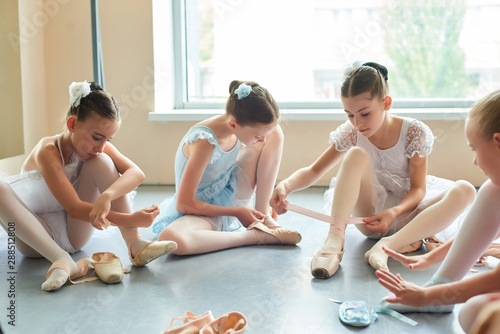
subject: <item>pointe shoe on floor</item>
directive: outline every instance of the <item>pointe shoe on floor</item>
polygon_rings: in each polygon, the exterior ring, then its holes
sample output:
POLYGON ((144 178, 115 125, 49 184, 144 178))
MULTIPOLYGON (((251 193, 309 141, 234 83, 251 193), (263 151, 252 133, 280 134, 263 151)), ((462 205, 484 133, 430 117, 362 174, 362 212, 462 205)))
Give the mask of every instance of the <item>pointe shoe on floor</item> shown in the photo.
POLYGON ((61 287, 68 282, 73 284, 77 284, 95 280, 99 279, 96 277, 91 277, 87 278, 77 281, 72 281, 87 275, 89 269, 89 265, 90 261, 87 257, 76 262, 79 270, 75 275, 71 276, 70 266, 65 262, 61 261, 57 261, 52 264, 45 276, 47 280, 55 269, 61 269, 66 272, 68 277, 67 281, 60 285, 55 282, 54 281, 52 285, 43 283, 42 290, 46 291, 50 291, 57 290, 61 287))
POLYGON ((131 254, 131 249, 129 249, 129 256, 131 263, 135 266, 145 266, 150 262, 161 256, 174 251, 177 249, 177 244, 173 241, 151 241, 140 250, 133 258, 131 254))
POLYGON ((206 325, 200 330, 199 334, 242 334, 245 332, 247 325, 247 321, 244 315, 238 312, 231 312, 220 317, 206 325))
MULTIPOLYGON (((280 244, 295 245, 301 241, 301 236, 298 232, 290 230, 283 228, 278 228, 272 229, 268 227, 261 222, 258 221, 253 223, 247 227, 248 230, 255 229, 275 237, 278 239, 280 244)), ((264 242, 265 237, 261 238, 259 237, 258 245, 265 244, 271 244, 264 242)), ((277 244, 278 242, 274 243, 277 244)))
POLYGON ((124 274, 124 270, 121 262, 119 258, 114 254, 110 252, 99 252, 93 254, 90 259, 93 266, 98 277, 104 282, 110 284, 118 283, 122 281, 124 274))
POLYGON ((183 316, 172 319, 169 328, 162 334, 198 334, 203 327, 208 324, 214 320, 213 314, 209 311, 199 316, 194 315, 192 312, 186 311, 183 316), (184 322, 180 327, 174 328, 175 324, 173 323, 177 320, 181 320, 184 322))
POLYGON ((311 273, 315 278, 322 279, 326 279, 330 277, 337 271, 343 256, 344 250, 340 252, 321 252, 316 253, 311 262, 311 273))

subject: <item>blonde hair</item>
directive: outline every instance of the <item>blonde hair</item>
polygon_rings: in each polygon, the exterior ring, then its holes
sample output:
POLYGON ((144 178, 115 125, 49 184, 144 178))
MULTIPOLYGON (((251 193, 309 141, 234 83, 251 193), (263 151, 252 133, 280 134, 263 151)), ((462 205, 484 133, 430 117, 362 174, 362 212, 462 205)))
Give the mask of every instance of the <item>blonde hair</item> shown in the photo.
POLYGON ((487 141, 491 141, 493 139, 493 135, 500 132, 500 89, 487 95, 475 103, 470 110, 468 118, 475 119, 479 135, 487 141))

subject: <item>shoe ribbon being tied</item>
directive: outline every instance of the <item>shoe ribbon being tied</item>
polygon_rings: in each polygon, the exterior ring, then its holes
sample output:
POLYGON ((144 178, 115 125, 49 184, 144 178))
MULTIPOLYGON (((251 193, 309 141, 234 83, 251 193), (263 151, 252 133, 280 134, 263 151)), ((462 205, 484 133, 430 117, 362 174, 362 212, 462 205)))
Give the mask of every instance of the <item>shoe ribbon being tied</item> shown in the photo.
MULTIPOLYGON (((324 214, 308 209, 289 203, 287 203, 286 210, 292 211, 301 214, 308 216, 312 218, 326 222, 330 224, 334 223, 336 217, 334 217, 324 214)), ((363 218, 359 217, 350 217, 348 218, 341 218, 345 224, 364 224, 363 218)))

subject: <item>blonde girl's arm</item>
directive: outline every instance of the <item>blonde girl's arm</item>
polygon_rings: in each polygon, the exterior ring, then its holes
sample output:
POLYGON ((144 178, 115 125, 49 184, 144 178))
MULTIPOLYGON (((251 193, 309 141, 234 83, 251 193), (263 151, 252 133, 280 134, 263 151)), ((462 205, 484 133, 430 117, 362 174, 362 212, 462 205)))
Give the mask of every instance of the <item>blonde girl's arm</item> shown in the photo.
MULTIPOLYGON (((80 200, 79 196, 71 183, 65 175, 59 152, 55 145, 46 143, 41 145, 36 149, 35 156, 36 163, 42 174, 46 182, 49 189, 57 200, 68 214, 75 219, 83 221, 90 222, 90 213, 94 207, 94 204, 80 200)), ((146 227, 150 225, 154 217, 150 220, 146 217, 155 214, 150 212, 138 213, 135 216, 127 214, 110 211, 107 218, 116 225, 133 227, 131 226, 137 226, 146 227)), ((96 224, 94 228, 102 229, 104 225, 96 224)))
POLYGON ((229 207, 213 205, 199 200, 195 198, 196 192, 205 169, 212 157, 214 146, 206 140, 199 139, 189 144, 187 148, 188 152, 188 159, 184 171, 177 189, 176 209, 180 212, 186 214, 209 216, 235 216, 246 226, 255 221, 264 218, 263 214, 255 210, 244 207, 229 207))
POLYGON ((338 151, 333 143, 328 149, 324 151, 321 155, 315 162, 308 166, 298 170, 277 185, 270 200, 270 204, 279 215, 285 212, 286 203, 285 199, 290 193, 309 187, 315 183, 326 173, 330 170, 342 159, 345 154, 345 151, 338 151))
POLYGON ((386 233, 396 218, 404 213, 415 209, 425 196, 426 190, 427 160, 427 156, 421 157, 416 153, 409 161, 410 189, 398 205, 380 212, 365 219, 365 226, 371 230, 378 233, 386 233))
POLYGON ((144 181, 145 176, 141 169, 132 161, 118 151, 115 146, 108 142, 104 147, 103 152, 107 154, 112 160, 117 170, 121 175, 103 192, 101 194, 95 204, 93 209, 90 213, 90 219, 93 224, 105 224, 105 219, 109 214, 111 207, 111 202, 131 192, 144 181))

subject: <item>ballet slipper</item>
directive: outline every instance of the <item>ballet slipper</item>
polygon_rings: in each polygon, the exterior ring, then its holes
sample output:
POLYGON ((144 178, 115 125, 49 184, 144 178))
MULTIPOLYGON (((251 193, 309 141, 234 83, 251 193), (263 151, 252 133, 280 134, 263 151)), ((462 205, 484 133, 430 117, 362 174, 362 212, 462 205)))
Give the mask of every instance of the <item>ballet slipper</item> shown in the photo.
POLYGON ((206 325, 200 330, 199 334, 242 334, 245 332, 247 325, 247 320, 244 315, 238 312, 231 312, 220 317, 206 325))
POLYGON ((344 237, 345 233, 340 227, 334 226, 338 229, 331 235, 335 235, 339 237, 341 241, 342 247, 341 251, 333 252, 328 252, 320 251, 315 254, 311 262, 311 273, 315 278, 320 279, 326 279, 332 276, 338 269, 340 263, 342 259, 344 251, 344 237))
POLYGON ((270 229, 275 230, 281 228, 283 228, 284 227, 278 224, 273 224, 273 222, 276 223, 276 220, 274 219, 270 216, 265 216, 265 217, 262 223, 267 227, 270 229))
POLYGON ((429 252, 439 247, 444 244, 444 242, 440 240, 434 235, 424 239, 424 241, 423 241, 426 247, 426 250, 429 252))
POLYGON ((432 305, 426 305, 422 307, 415 307, 397 303, 393 303, 387 302, 384 297, 379 303, 379 307, 388 309, 396 311, 400 313, 449 313, 453 312, 455 304, 437 305, 438 304, 432 305))
POLYGON ((168 329, 163 332, 163 334, 198 334, 203 327, 215 319, 214 318, 210 310, 199 316, 194 315, 192 312, 186 311, 184 315, 180 317, 173 318, 168 329), (177 320, 182 320, 183 323, 180 327, 174 328, 175 324, 173 323, 177 320))
POLYGON ((84 276, 88 274, 90 260, 87 257, 76 262, 79 269, 77 273, 72 276, 71 275, 70 265, 65 262, 61 261, 57 261, 52 264, 47 273, 45 277, 46 277, 47 281, 51 275, 55 269, 61 269, 66 273, 68 278, 65 282, 44 282, 42 285, 42 290, 47 291, 52 291, 57 290, 64 285, 69 282, 73 284, 77 284, 84 283, 90 281, 97 280, 97 277, 91 277, 76 281, 75 280, 84 276))
POLYGON ((278 242, 265 242, 265 236, 261 237, 261 234, 257 233, 258 241, 258 245, 265 244, 270 244, 274 243, 275 244, 279 243, 283 244, 294 245, 301 241, 301 236, 298 232, 282 228, 271 229, 261 222, 257 221, 247 227, 247 230, 251 230, 254 229, 265 233, 273 236, 278 239, 278 242))
POLYGON ((99 252, 93 254, 90 259, 93 266, 98 277, 104 282, 110 284, 118 283, 122 281, 125 272, 130 272, 128 271, 124 271, 122 264, 119 258, 114 254, 110 252, 99 252))
POLYGON ((397 252, 403 254, 413 252, 420 249, 422 246, 424 242, 422 240, 418 240, 418 241, 412 243, 401 248, 397 250, 397 252))
POLYGON ((133 265, 138 267, 147 265, 150 262, 161 256, 174 251, 177 249, 177 244, 173 241, 152 241, 147 244, 133 257, 131 249, 129 249, 129 256, 130 260, 133 265))

